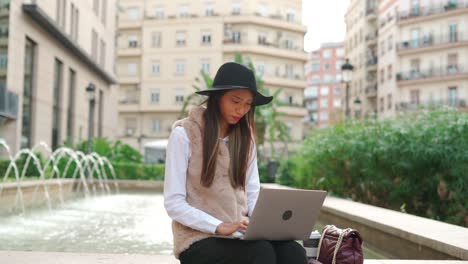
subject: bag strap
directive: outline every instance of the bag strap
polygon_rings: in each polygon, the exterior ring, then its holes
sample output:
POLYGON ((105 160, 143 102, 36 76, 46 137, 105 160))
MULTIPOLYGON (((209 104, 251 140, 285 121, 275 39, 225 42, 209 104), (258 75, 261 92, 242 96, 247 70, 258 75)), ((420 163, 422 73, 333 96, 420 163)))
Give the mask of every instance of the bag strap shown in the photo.
POLYGON ((320 251, 322 243, 323 240, 328 229, 329 229, 333 227, 333 225, 329 225, 331 226, 328 226, 324 229, 321 237, 319 241, 318 247, 318 251, 316 259, 318 260, 319 259, 320 251))
POLYGON ((339 236, 339 237, 335 246, 335 249, 333 255, 332 264, 336 264, 336 256, 338 251, 341 246, 343 239, 346 233, 349 229, 344 229, 346 230, 343 230, 339 236))

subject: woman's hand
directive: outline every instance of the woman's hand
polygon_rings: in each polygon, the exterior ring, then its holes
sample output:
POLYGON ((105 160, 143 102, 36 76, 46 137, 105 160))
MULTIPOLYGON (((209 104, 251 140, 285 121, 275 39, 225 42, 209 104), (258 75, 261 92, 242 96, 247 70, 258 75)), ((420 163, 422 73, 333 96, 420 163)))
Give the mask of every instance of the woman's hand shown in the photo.
POLYGON ((245 232, 245 231, 247 228, 249 223, 248 219, 243 220, 238 222, 228 223, 222 223, 216 227, 216 234, 227 236, 232 234, 237 231, 245 232))

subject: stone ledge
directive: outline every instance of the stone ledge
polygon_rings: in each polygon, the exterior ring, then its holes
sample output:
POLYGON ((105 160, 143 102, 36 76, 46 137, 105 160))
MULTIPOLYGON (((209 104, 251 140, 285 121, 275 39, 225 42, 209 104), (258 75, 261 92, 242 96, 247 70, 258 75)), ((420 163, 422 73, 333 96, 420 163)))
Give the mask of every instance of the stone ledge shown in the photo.
MULTIPOLYGON (((37 252, 15 251, 0 251, 0 262, 3 264, 83 264, 153 264, 177 264, 180 262, 172 256, 159 255, 127 254, 109 254, 87 253, 70 253, 48 252, 37 252)), ((363 264, 439 264, 455 264, 468 263, 468 261, 415 260, 365 260, 363 264)))

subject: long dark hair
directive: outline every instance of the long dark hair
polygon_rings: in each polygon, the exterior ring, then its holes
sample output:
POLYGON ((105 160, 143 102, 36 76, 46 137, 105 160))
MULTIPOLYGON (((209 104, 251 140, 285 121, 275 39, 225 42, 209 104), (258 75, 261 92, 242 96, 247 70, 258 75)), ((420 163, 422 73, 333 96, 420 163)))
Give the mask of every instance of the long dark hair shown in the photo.
MULTIPOLYGON (((228 129, 230 162, 229 173, 230 181, 233 188, 238 188, 245 189, 246 173, 251 157, 254 139, 255 128, 254 121, 255 106, 253 104, 248 113, 241 118, 238 123, 234 125, 230 125, 228 129)), ((219 106, 219 101, 226 91, 212 92, 208 99, 204 103, 208 106, 203 115, 205 125, 203 137, 203 161, 201 181, 202 186, 208 187, 212 184, 215 175, 220 141, 220 119, 222 118, 219 106)))

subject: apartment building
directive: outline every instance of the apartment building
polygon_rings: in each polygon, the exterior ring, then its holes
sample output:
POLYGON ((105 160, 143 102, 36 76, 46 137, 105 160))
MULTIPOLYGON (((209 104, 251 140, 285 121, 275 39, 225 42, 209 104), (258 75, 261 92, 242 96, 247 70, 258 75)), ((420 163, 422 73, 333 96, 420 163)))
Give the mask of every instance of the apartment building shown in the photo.
POLYGON ((421 107, 443 105, 448 105, 460 109, 466 110, 468 95, 468 1, 464 0, 436 1, 403 1, 399 2, 397 26, 401 35, 397 44, 397 50, 399 61, 399 68, 396 77, 399 94, 396 107, 399 112, 403 112, 421 107))
POLYGON ((117 116, 116 91, 113 87, 117 80, 113 69, 115 62, 114 51, 116 4, 115 0, 97 0, 89 1, 67 0, 41 0, 31 1, 13 0, 0 2, 0 138, 4 138, 14 153, 21 148, 31 148, 43 141, 54 149, 66 141, 73 142, 87 138, 89 103, 85 88, 91 83, 96 87, 96 103, 94 135, 113 139, 116 130, 117 116))
POLYGON ((125 142, 142 151, 145 144, 158 139, 168 139, 172 123, 179 118, 182 106, 187 97, 194 92, 195 78, 201 78, 201 69, 213 77, 220 65, 228 61, 233 61, 236 53, 241 53, 243 57, 253 62, 258 73, 263 76, 264 85, 272 92, 281 87, 279 111, 286 113, 282 118, 291 129, 291 135, 294 140, 302 140, 303 122, 306 112, 303 106, 303 94, 306 84, 303 72, 307 54, 303 51, 303 38, 307 28, 301 24, 301 1, 253 1, 239 0, 203 1, 121 0, 118 22, 117 55, 116 68, 120 85, 119 96, 119 121, 118 136, 125 142))
POLYGON ((386 118, 423 108, 432 108, 444 106, 449 106, 462 110, 467 110, 468 88, 468 73, 464 64, 467 60, 468 50, 468 40, 465 33, 468 23, 468 0, 440 0, 436 1, 416 0, 387 0, 379 1, 377 9, 375 2, 370 0, 356 0, 351 2, 346 17, 347 31, 345 43, 346 56, 354 66, 358 65, 351 83, 351 88, 353 95, 366 98, 363 102, 362 109, 364 117, 386 118), (365 74, 359 68, 359 51, 366 50, 367 61, 365 74), (366 42, 361 44, 358 37, 361 29, 368 30, 366 37, 366 42), (362 95, 360 81, 365 76, 367 85, 362 95), (360 13, 368 15, 361 17, 360 13))
POLYGON ((305 104, 308 114, 306 119, 308 123, 317 127, 325 127, 342 119, 342 88, 341 67, 344 62, 344 52, 343 43, 323 43, 320 49, 313 51, 309 54, 307 63, 305 67, 306 79, 308 85, 304 92, 305 104))

